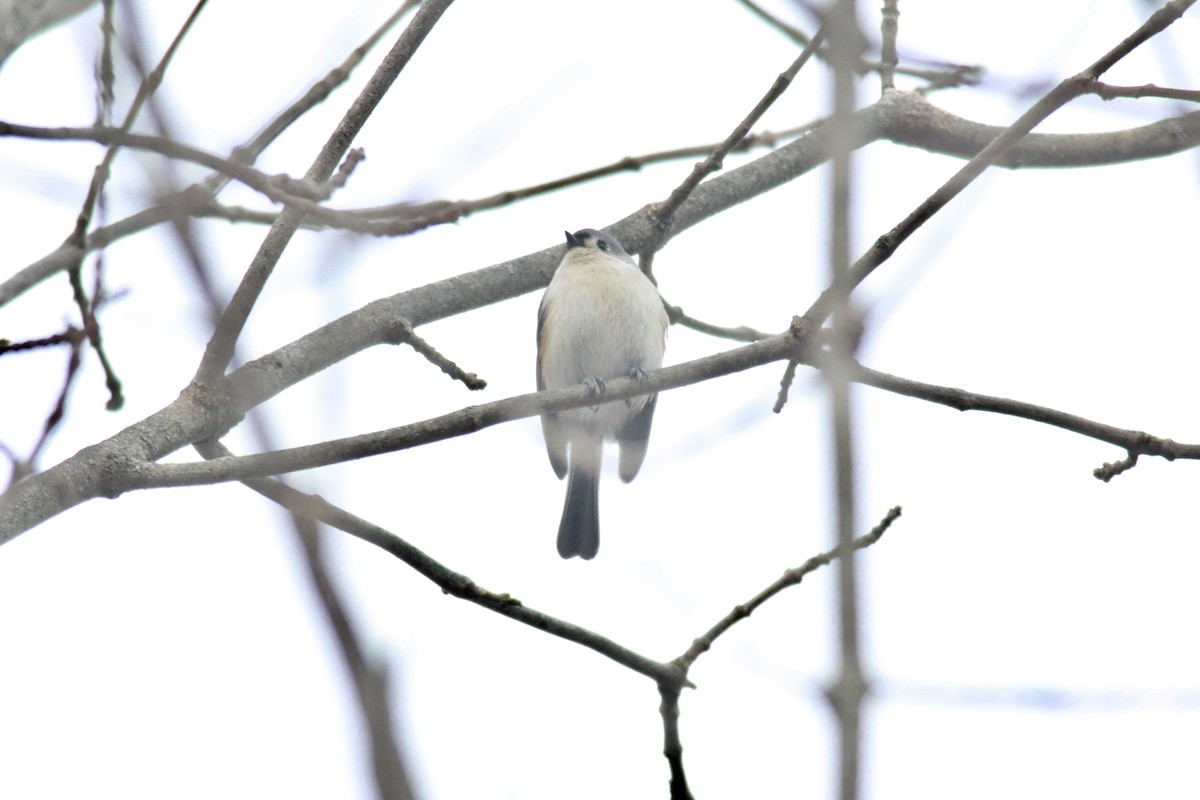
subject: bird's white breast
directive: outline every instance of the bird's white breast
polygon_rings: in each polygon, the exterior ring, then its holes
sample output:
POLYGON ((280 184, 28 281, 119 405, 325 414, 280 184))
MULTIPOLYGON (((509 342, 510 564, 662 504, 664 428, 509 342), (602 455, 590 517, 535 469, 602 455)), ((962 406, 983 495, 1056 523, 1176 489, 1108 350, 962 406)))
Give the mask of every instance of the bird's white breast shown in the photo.
MULTIPOLYGON (((542 377, 548 389, 578 384, 590 377, 609 379, 628 376, 633 369, 651 370, 661 368, 667 319, 658 291, 636 266, 618 258, 591 249, 570 251, 551 280, 544 299, 542 377)), ((623 402, 602 405, 599 413, 585 408, 579 412, 580 420, 594 431, 609 436, 644 405, 645 397, 628 406, 623 402)))

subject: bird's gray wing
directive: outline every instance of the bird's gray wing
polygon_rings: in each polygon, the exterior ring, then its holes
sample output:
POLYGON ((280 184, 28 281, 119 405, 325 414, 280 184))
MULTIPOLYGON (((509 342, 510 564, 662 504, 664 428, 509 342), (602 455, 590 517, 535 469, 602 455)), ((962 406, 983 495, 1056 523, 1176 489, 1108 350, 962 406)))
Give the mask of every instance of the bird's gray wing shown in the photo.
POLYGON ((619 445, 619 475, 622 481, 627 483, 633 480, 642 465, 646 454, 653 416, 656 405, 657 395, 650 395, 641 410, 631 417, 628 421, 617 433, 616 438, 619 445))
MULTIPOLYGON (((568 440, 564 427, 557 414, 548 413, 541 416, 542 429, 550 462, 557 477, 561 479, 566 476, 568 467, 567 444, 568 440)), ((545 347, 544 337, 545 305, 544 300, 538 311, 537 342, 538 359, 536 367, 537 391, 544 391, 546 386, 541 367, 542 357, 545 347)))

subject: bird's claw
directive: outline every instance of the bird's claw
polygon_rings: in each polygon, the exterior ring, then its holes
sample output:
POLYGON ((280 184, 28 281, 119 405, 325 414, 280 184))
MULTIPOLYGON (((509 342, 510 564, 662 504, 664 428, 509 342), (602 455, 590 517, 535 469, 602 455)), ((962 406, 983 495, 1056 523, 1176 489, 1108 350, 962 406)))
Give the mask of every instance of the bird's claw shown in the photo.
MULTIPOLYGON (((588 389, 591 395, 597 399, 603 397, 606 392, 606 386, 604 380, 596 376, 592 376, 584 379, 583 383, 588 389)), ((599 404, 590 407, 594 412, 599 410, 599 404)))
MULTIPOLYGON (((647 374, 641 367, 633 367, 628 374, 630 378, 636 381, 642 381, 647 378, 647 374)), ((625 402, 627 407, 632 407, 633 401, 634 398, 626 398, 625 402)))

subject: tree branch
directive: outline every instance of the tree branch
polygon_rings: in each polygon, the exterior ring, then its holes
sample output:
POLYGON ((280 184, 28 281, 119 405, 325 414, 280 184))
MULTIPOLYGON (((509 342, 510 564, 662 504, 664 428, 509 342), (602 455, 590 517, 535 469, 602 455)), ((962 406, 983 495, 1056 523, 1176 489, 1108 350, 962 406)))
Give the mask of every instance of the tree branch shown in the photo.
MULTIPOLYGON (((201 215, 227 180, 219 169, 215 174, 175 195, 161 199, 157 204, 117 222, 95 230, 88 236, 82 253, 73 242, 65 242, 52 252, 0 283, 0 306, 4 305, 47 278, 64 270, 87 252, 105 247, 109 243, 165 222, 184 216, 201 215)), ((367 53, 415 4, 416 0, 409 0, 395 12, 340 64, 311 86, 305 94, 273 119, 250 141, 236 148, 230 160, 249 165, 280 135, 292 124, 323 101, 348 79, 354 68, 359 65, 367 53)), ((131 146, 127 139, 124 146, 131 146)))
MULTIPOLYGON (((328 181, 371 114, 453 0, 425 0, 410 22, 328 138, 305 175, 305 180, 320 184, 328 181)), ((290 208, 274 222, 229 302, 203 355, 194 380, 202 383, 213 382, 223 373, 232 358, 236 342, 252 309, 278 261, 303 219, 303 212, 290 208)))
POLYGON ((1170 461, 1178 459, 1200 460, 1200 444, 1182 444, 1141 431, 1119 428, 1062 411, 1022 401, 976 393, 961 389, 918 382, 856 365, 853 372, 854 381, 891 392, 944 405, 962 411, 985 411, 1029 420, 1065 430, 1123 448, 1132 460, 1113 472, 1115 465, 1107 464, 1094 470, 1094 475, 1105 482, 1134 465, 1137 457, 1143 455, 1160 457, 1170 461))
MULTIPOLYGON (((748 617, 766 602, 786 588, 800 584, 807 575, 831 563, 840 554, 837 548, 812 557, 800 565, 786 570, 781 577, 746 602, 735 606, 730 612, 694 641, 690 647, 673 661, 686 673, 700 656, 709 650, 717 639, 740 621, 748 617)), ((900 506, 893 506, 870 532, 854 540, 852 546, 855 551, 869 547, 878 542, 896 520, 901 516, 902 510, 900 506)))
MULTIPOLYGON (((293 472, 403 450, 475 432, 502 423, 556 411, 595 405, 596 399, 589 387, 582 385, 525 394, 462 409, 419 422, 321 443, 234 458, 217 458, 203 462, 163 464, 148 462, 123 471, 109 470, 101 494, 112 497, 129 490, 175 486, 202 485, 293 472)), ((797 328, 762 341, 736 349, 647 373, 644 377, 611 379, 605 383, 605 402, 619 402, 629 398, 668 390, 800 355, 809 345, 809 335, 797 328)))
MULTIPOLYGON (((208 387, 191 387, 174 403, 107 440, 86 449, 45 472, 21 482, 0 498, 0 543, 74 505, 104 493, 108 484, 102 473, 128 474, 191 442, 222 435, 247 410, 292 385, 365 348, 389 341, 394 320, 403 317, 415 327, 545 287, 562 254, 562 245, 428 285, 370 303, 250 363, 208 387)), ((784 184, 824 161, 832 150, 826 125, 801 139, 703 183, 679 209, 673 230, 680 232, 747 199, 784 184)), ((903 128, 903 111, 928 107, 928 103, 916 95, 891 91, 873 106, 854 113, 851 128, 855 139, 845 146, 857 147, 903 128)), ((644 208, 609 227, 633 253, 654 237, 653 224, 644 208)), ((855 269, 856 283, 892 253, 902 240, 883 238, 855 269)), ((822 319, 828 296, 823 294, 808 311, 800 329, 815 330, 812 319, 822 319)), ((927 201, 912 217, 928 218, 936 209, 927 201)), ((1165 26, 1170 18, 1155 14, 1156 24, 1165 26)), ((935 194, 944 204, 954 192, 935 194)), ((1180 119, 1200 120, 1200 112, 1180 119)), ((993 148, 988 157, 996 156, 1000 148, 993 148)), ((1181 12, 1180 3, 1168 7, 1181 12)), ((983 169, 978 158, 973 169, 983 169)))
MULTIPOLYGON (((916 209, 874 244, 851 268, 850 288, 857 286, 890 257, 905 240, 988 168, 1006 154, 1037 125, 1068 102, 1086 92, 1095 85, 1102 74, 1140 45, 1167 28, 1181 16, 1197 0, 1171 0, 1153 14, 1143 25, 1082 72, 1062 81, 975 155, 916 209)), ((820 296, 804 317, 810 325, 819 326, 835 308, 840 287, 833 285, 820 296)))
MULTIPOLYGON (((1129 129, 1095 134, 1028 134, 994 165, 1009 168, 1043 168, 1100 166, 1165 156, 1190 150, 1200 145, 1200 111, 1129 129)), ((279 198, 314 215, 304 223, 382 235, 408 233, 435 224, 451 222, 466 215, 598 177, 656 161, 706 154, 711 145, 623 159, 610 165, 527 188, 507 191, 476 200, 431 202, 420 206, 400 205, 370 209, 337 211, 318 206, 292 194, 279 198), (396 219, 357 219, 389 213, 398 215, 396 219)), ((938 108, 918 93, 894 91, 860 112, 864 137, 856 146, 884 140, 954 157, 971 158, 1005 129, 969 121, 938 108)), ((271 224, 278 216, 273 212, 240 211, 213 206, 209 190, 201 183, 130 217, 92 232, 85 248, 91 251, 185 213, 271 224)), ((764 156, 761 186, 732 201, 730 205, 763 193, 803 174, 828 159, 827 143, 816 129, 810 135, 764 156), (787 169, 786 180, 774 180, 772 168, 787 169)), ((38 283, 66 268, 79 255, 76 249, 66 244, 0 283, 0 307, 38 283)), ((275 176, 238 171, 237 178, 258 191, 279 193, 275 176)), ((212 158, 211 167, 218 170, 233 161, 199 151, 179 152, 182 159, 212 158)), ((688 215, 678 217, 672 231, 674 235, 704 219, 688 215)), ((758 134, 766 145, 790 132, 758 134)), ((637 252, 631 233, 619 237, 631 252, 637 252)), ((142 140, 125 136, 123 146, 135 149, 142 140)), ((648 239, 641 233, 636 241, 642 247, 648 239)), ((47 131, 16 125, 17 130, 47 131)), ((165 148, 164 140, 146 137, 165 148)), ((733 174, 734 169, 708 182, 733 174)), ((97 129, 63 129, 81 132, 97 129)), ((7 123, 0 123, 1 136, 7 123)), ((722 204, 714 213, 729 207, 722 204)))
MULTIPOLYGON (((544 288, 562 256, 561 244, 541 251, 374 301, 246 365, 206 390, 186 392, 178 400, 134 426, 21 483, 0 499, 0 543, 82 501, 104 494, 103 483, 87 465, 88 458, 134 470, 192 442, 222 434, 246 411, 285 389, 366 348, 391 341, 394 319, 405 318, 415 327, 544 288)), ((704 182, 680 208, 674 226, 675 234, 727 209, 804 174, 827 159, 830 149, 827 130, 823 127, 802 138, 704 182)), ((934 108, 928 101, 913 93, 891 92, 874 105, 854 114, 855 146, 904 131, 908 114, 934 108)), ((634 253, 653 235, 651 223, 643 209, 608 227, 634 253)), ((1173 140, 1179 150, 1200 143, 1200 112, 1176 120, 1190 120, 1194 141, 1182 136, 1173 140)), ((1041 146, 1051 135, 1031 135, 1009 152, 1019 154, 1041 146)))

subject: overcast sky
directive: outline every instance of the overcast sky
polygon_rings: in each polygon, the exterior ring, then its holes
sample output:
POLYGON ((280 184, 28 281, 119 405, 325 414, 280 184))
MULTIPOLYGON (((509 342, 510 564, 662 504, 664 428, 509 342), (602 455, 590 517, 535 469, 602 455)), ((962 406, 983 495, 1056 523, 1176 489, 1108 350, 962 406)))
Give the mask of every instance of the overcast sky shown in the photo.
MULTIPOLYGON (((946 408, 861 387, 855 391, 862 531, 898 504, 905 515, 861 558, 865 666, 873 686, 865 721, 864 797, 1195 796, 1200 719, 1197 464, 1148 459, 1106 485, 1091 470, 1125 455, 1115 447, 1032 422, 946 408)), ((281 511, 236 485, 132 493, 74 508, 0 548, 0 797, 372 797, 365 743, 347 681, 281 511)), ((820 378, 802 367, 783 414, 771 413, 783 368, 776 364, 661 395, 644 470, 626 487, 609 464, 601 488, 601 550, 594 562, 561 561, 553 546, 565 485, 554 479, 535 419, 444 442, 294 476, 298 484, 394 532, 477 582, 655 658, 672 659, 732 608, 834 541, 828 411, 820 378)), ((1200 442, 1195 357, 1200 163, 1194 153, 1100 169, 990 171, 926 225, 855 296, 868 321, 862 363, 904 377, 1028 401, 1183 442, 1200 442)), ((406 200, 477 198, 640 154, 722 140, 795 57, 797 48, 733 0, 681 3, 616 0, 603 4, 458 1, 438 25, 355 142, 368 156, 332 203, 346 209, 406 200)), ((665 798, 667 777, 655 685, 592 652, 452 598, 379 549, 332 532, 333 562, 373 653, 390 665, 401 731, 421 798, 665 798)), ((771 601, 698 660, 680 704, 684 759, 696 798, 830 794, 835 786, 836 728, 821 691, 836 673, 834 573, 827 569, 771 601)), ((691 170, 690 158, 583 185, 400 239, 302 232, 284 255, 241 340, 243 357, 257 357, 372 300, 558 244, 564 230, 606 226, 669 193, 691 170)), ((159 96, 179 139, 225 155, 353 50, 393 9, 388 2, 210 3, 171 66, 159 96)), ((421 328, 424 338, 489 384, 473 395, 406 348, 372 348, 267 402, 264 417, 281 445, 297 445, 381 429, 532 390, 537 293, 421 328)), ((654 261, 663 297, 706 321, 779 332, 817 296, 828 269, 825 167, 675 237, 654 261)), ((985 67, 983 85, 931 94, 938 106, 980 123, 1007 125, 1055 83, 1092 62, 1144 22, 1151 9, 1129 0, 1044 4, 901 3, 900 53, 985 67)), ((165 227, 119 242, 104 254, 107 287, 125 295, 101 314, 108 349, 127 390, 124 410, 108 413, 102 372, 89 354, 46 467, 168 405, 192 377, 211 328, 176 241, 165 227)), ((1 279, 52 251, 70 232, 101 150, 94 145, 0 140, 1 279)), ((95 9, 23 46, 0 70, 0 120, 45 126, 91 124, 99 11, 95 9)), ((881 142, 856 153, 855 254, 861 253, 959 168, 958 160, 881 142)), ((20 453, 31 447, 60 386, 66 353, 41 351, 0 360, 0 442, 20 453)), ((1200 20, 1195 11, 1108 74, 1109 82, 1199 88, 1200 20)), ((397 33, 391 33, 343 89, 293 127, 257 163, 264 172, 301 175, 397 33)), ((1039 130, 1077 132, 1124 130, 1186 110, 1164 101, 1080 99, 1039 130)), ((57 277, 0 310, 0 335, 17 341, 56 333, 74 314, 66 278, 57 277)), ((204 220, 197 232, 223 292, 233 291, 266 227, 204 220)), ((830 72, 814 61, 757 128, 780 131, 827 115, 830 72)), ((144 208, 156 191, 157 156, 125 153, 116 161, 105 214, 111 222, 144 208)), ((137 4, 153 61, 187 16, 187 4, 137 4)), ((667 365, 736 345, 676 327, 668 335, 667 365)), ((271 207, 247 188, 230 186, 226 203, 271 207)), ((782 0, 768 7, 811 32, 813 21, 782 0)), ((135 87, 122 60, 117 102, 123 111, 135 87)), ((877 99, 878 77, 861 80, 860 104, 877 99)), ((862 5, 863 24, 876 39, 877 8, 862 5)), ((254 440, 238 429, 226 442, 249 453, 254 440)))

